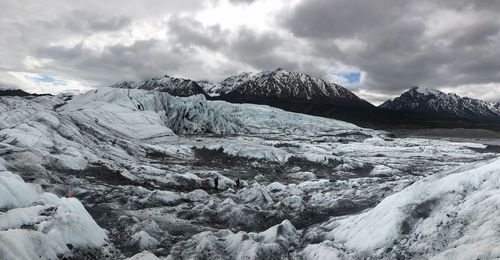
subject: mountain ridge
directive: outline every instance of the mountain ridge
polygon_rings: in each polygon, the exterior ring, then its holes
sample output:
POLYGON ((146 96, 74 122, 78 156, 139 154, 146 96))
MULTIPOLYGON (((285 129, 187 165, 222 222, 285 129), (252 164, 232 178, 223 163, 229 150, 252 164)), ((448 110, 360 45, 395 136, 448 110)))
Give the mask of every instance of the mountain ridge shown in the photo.
POLYGON ((170 77, 166 75, 162 77, 150 79, 138 82, 128 81, 112 85, 113 88, 124 88, 154 90, 162 92, 167 92, 175 96, 189 96, 199 94, 203 95, 210 99, 219 99, 237 103, 276 102, 282 102, 324 104, 339 106, 375 107, 370 103, 360 98, 347 89, 339 85, 301 73, 287 71, 281 68, 278 68, 272 71, 252 72, 244 72, 228 77, 220 82, 198 81, 187 79, 170 77))
POLYGON ((208 96, 204 90, 196 81, 188 79, 181 78, 177 78, 166 75, 165 76, 153 78, 141 81, 127 81, 115 84, 109 87, 115 88, 136 89, 153 90, 162 92, 166 92, 172 95, 176 96, 185 97, 200 94, 208 96))
MULTIPOLYGON (((462 98, 436 90, 421 88, 415 88, 413 96, 450 96, 452 100, 463 100, 459 102, 447 102, 451 104, 459 105, 468 104, 469 113, 462 112, 458 115, 451 113, 438 113, 432 110, 420 109, 401 109, 395 106, 389 106, 392 99, 377 107, 357 96, 347 89, 339 85, 301 73, 287 71, 281 68, 270 71, 254 72, 243 72, 229 77, 219 82, 212 82, 204 80, 197 81, 167 76, 136 82, 123 82, 110 86, 117 88, 130 88, 161 91, 176 96, 184 97, 194 95, 202 95, 209 100, 221 100, 233 103, 248 103, 266 105, 283 109, 288 111, 342 120, 357 124, 361 126, 382 129, 407 128, 473 128, 477 127, 498 129, 500 122, 495 113, 487 112, 489 110, 500 111, 500 103, 492 104, 479 100, 468 98, 462 98), (474 106, 481 107, 481 116, 474 116, 474 106)), ((450 109, 456 112, 460 108, 450 109)), ((409 103, 413 102, 408 98, 409 103)))
POLYGON ((338 106, 367 107, 374 107, 367 101, 363 100, 347 89, 337 84, 331 83, 324 80, 301 73, 292 72, 279 68, 272 71, 265 71, 257 73, 243 73, 225 79, 218 84, 220 98, 232 102, 287 102, 292 103, 323 104, 338 106))
POLYGON ((435 89, 424 88, 420 87, 414 87, 392 100, 389 100, 380 105, 381 108, 405 112, 414 112, 434 114, 441 116, 480 122, 500 122, 500 103, 490 103, 477 99, 466 97, 461 97, 453 93, 445 93, 435 89))

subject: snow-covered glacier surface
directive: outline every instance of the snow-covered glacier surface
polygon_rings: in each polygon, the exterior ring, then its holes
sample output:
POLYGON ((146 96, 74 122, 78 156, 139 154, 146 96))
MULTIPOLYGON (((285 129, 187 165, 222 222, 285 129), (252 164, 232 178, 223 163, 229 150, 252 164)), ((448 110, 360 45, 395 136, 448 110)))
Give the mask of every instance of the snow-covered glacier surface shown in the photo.
POLYGON ((500 163, 498 156, 484 145, 413 138, 396 138, 385 132, 361 128, 345 122, 293 113, 265 106, 208 101, 202 96, 179 98, 160 92, 131 89, 99 89, 75 96, 0 97, 0 259, 7 259, 168 259, 390 259, 488 259, 500 257, 499 247, 500 163), (218 178, 218 190, 214 186, 214 179, 218 178), (237 189, 236 179, 242 181, 237 189))
MULTIPOLYGON (((73 257, 80 250, 90 248, 98 248, 107 245, 107 234, 92 218, 78 199, 74 198, 59 197, 52 193, 44 192, 40 185, 36 184, 26 183, 17 175, 7 171, 0 160, 0 207, 2 211, 0 215, 0 259, 52 259, 73 257)), ((105 248, 99 253, 106 253, 105 248)))

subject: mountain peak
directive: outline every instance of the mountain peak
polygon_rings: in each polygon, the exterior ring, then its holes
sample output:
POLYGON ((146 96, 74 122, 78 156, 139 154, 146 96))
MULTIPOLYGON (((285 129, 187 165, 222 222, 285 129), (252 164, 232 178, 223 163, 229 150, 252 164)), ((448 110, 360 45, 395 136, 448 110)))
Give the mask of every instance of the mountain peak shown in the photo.
POLYGON ((290 72, 280 67, 276 68, 273 72, 278 73, 290 73, 290 72))
POLYGON ((294 72, 290 72, 282 68, 278 68, 272 71, 265 71, 258 73, 242 73, 228 78, 220 82, 215 94, 220 96, 221 98, 235 102, 262 103, 271 105, 279 103, 309 104, 313 105, 317 104, 337 106, 349 106, 372 107, 371 104, 361 99, 351 92, 343 87, 333 83, 301 73, 294 72))
POLYGON ((433 114, 446 117, 479 122, 500 122, 500 108, 494 104, 479 100, 466 97, 461 97, 455 94, 447 94, 435 89, 431 89, 420 87, 414 87, 393 100, 386 101, 379 107, 387 109, 408 112, 415 112, 433 114))
POLYGON ((431 89, 418 86, 414 86, 416 87, 412 87, 409 91, 425 95, 431 95, 438 96, 446 93, 444 93, 440 91, 435 89, 431 89))
POLYGON ((135 88, 167 92, 176 96, 187 96, 199 94, 214 98, 217 96, 222 99, 234 102, 263 103, 271 105, 275 103, 283 103, 316 105, 367 107, 374 107, 370 103, 358 97, 350 91, 339 85, 301 73, 291 72, 279 67, 272 71, 254 72, 244 72, 231 76, 220 82, 216 83, 205 81, 196 82, 188 79, 177 78, 166 75, 160 78, 155 78, 139 82, 125 82, 113 85, 112 87, 119 88, 135 88))
POLYGON ((111 86, 111 87, 116 88, 140 89, 160 91, 161 92, 166 92, 172 95, 177 96, 188 96, 202 94, 200 95, 208 96, 201 86, 196 82, 192 80, 181 78, 176 78, 165 74, 163 77, 155 78, 150 79, 138 82, 131 81, 119 83, 111 86))

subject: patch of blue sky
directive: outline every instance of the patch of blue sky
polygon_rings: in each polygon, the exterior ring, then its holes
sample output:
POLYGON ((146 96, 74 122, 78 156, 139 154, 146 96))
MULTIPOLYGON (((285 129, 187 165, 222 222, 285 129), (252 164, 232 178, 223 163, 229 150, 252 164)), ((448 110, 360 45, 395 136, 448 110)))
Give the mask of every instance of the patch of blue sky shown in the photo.
POLYGON ((360 83, 361 79, 361 73, 359 72, 350 72, 346 73, 340 73, 339 76, 343 78, 347 83, 353 85, 351 84, 356 84, 360 83))
POLYGON ((57 79, 55 77, 48 75, 38 75, 36 76, 30 76, 29 78, 35 82, 49 85, 65 85, 66 83, 66 81, 57 79))

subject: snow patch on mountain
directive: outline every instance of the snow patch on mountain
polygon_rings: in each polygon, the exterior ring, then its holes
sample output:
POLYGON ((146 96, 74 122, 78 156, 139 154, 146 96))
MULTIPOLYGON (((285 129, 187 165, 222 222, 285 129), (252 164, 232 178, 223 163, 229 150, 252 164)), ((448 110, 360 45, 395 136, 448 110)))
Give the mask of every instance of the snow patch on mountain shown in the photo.
POLYGON ((416 87, 414 90, 419 93, 425 95, 431 95, 438 96, 445 93, 438 90, 425 88, 423 87, 416 87))
POLYGON ((192 80, 180 78, 171 77, 165 74, 163 77, 154 78, 138 82, 130 81, 115 84, 110 87, 116 88, 135 89, 153 90, 155 91, 166 92, 175 96, 179 96, 183 97, 201 94, 206 95, 202 87, 196 82, 192 80))
POLYGON ((500 122, 500 107, 496 104, 490 103, 480 100, 465 97, 461 97, 453 93, 447 94, 437 90, 419 87, 414 87, 393 100, 385 101, 380 107, 385 109, 410 112, 430 113, 445 117, 455 118, 475 121, 500 122))
POLYGON ((147 80, 139 82, 125 82, 112 85, 113 88, 139 89, 167 92, 172 95, 185 97, 199 94, 218 98, 232 102, 262 103, 263 101, 278 100, 285 102, 315 104, 327 104, 345 106, 351 106, 372 107, 372 105, 358 97, 350 91, 339 85, 332 83, 301 73, 290 72, 280 68, 273 71, 265 71, 257 73, 251 72, 245 72, 231 76, 219 82, 201 81, 196 82, 188 79, 176 78, 166 76, 147 80))
POLYGON ((371 104, 361 99, 348 90, 339 85, 332 83, 301 73, 290 72, 280 68, 273 71, 266 71, 258 73, 253 73, 247 72, 232 76, 220 82, 214 86, 210 86, 209 92, 226 100, 241 102, 254 102, 270 100, 278 100, 286 102, 316 104, 349 105, 371 107, 371 104))

